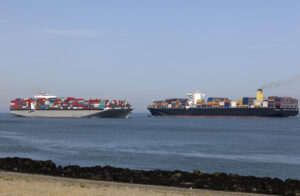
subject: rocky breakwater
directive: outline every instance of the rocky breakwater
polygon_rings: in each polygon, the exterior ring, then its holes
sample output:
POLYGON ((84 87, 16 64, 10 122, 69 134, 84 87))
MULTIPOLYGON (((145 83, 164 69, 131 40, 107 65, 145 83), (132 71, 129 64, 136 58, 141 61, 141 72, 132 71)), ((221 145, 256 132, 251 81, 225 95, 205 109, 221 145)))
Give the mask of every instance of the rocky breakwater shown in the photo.
POLYGON ((107 166, 103 167, 99 166, 91 167, 82 167, 75 165, 61 167, 63 166, 57 166, 51 161, 37 161, 25 158, 0 158, 0 170, 36 174, 43 174, 47 175, 86 179, 110 181, 143 184, 168 186, 189 188, 193 188, 228 191, 240 192, 257 193, 283 195, 300 195, 300 180, 296 180, 288 179, 284 181, 280 179, 264 177, 264 178, 249 176, 241 176, 234 174, 217 173, 211 174, 203 173, 197 170, 192 172, 174 171, 169 171, 153 170, 151 171, 135 170, 126 169, 107 166))

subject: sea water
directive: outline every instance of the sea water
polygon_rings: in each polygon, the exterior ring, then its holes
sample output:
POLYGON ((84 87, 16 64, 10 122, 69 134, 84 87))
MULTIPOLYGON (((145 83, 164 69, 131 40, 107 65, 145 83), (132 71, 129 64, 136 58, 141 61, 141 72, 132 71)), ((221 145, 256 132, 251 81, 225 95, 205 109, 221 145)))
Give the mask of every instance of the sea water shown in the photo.
POLYGON ((103 166, 107 165, 124 168, 148 170, 158 169, 165 170, 178 170, 189 171, 198 170, 209 173, 219 172, 234 173, 241 175, 250 175, 262 177, 271 177, 300 179, 300 116, 288 118, 191 118, 149 117, 148 113, 138 114, 132 114, 129 119, 71 119, 49 118, 26 118, 13 116, 8 113, 0 113, 0 157, 24 157, 39 160, 53 160, 57 165, 103 166))

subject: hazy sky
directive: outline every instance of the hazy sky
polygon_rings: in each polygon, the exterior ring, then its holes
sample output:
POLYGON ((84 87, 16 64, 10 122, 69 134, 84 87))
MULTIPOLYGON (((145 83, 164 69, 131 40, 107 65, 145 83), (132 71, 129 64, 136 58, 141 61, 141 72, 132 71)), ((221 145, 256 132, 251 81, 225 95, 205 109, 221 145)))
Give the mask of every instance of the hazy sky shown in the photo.
MULTIPOLYGON (((255 96, 256 89, 271 81, 289 81, 289 77, 300 78, 300 1, 252 0, 220 1, 180 0, 157 0, 81 1, 69 0, 33 1, 0 0, 0 111, 8 111, 9 101, 17 97, 31 97, 42 89, 59 96, 94 97, 127 99, 135 108, 135 112, 146 112, 146 106, 154 100, 169 97, 184 97, 187 92, 201 90, 208 96, 226 96, 234 99, 244 96, 255 96)), ((296 79, 294 83, 287 82, 277 88, 265 89, 265 95, 293 96, 300 99, 300 80, 296 79)))

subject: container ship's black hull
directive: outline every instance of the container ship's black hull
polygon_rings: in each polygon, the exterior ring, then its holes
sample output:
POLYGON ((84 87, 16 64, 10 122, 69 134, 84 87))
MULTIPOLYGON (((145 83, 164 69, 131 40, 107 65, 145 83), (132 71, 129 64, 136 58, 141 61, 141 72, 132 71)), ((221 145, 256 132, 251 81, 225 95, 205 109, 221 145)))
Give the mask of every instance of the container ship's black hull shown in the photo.
POLYGON ((273 108, 186 108, 188 109, 182 108, 148 108, 148 109, 154 117, 155 116, 163 116, 194 117, 198 117, 196 116, 203 117, 284 117, 295 116, 299 114, 299 109, 297 108, 283 108, 279 109, 273 108))

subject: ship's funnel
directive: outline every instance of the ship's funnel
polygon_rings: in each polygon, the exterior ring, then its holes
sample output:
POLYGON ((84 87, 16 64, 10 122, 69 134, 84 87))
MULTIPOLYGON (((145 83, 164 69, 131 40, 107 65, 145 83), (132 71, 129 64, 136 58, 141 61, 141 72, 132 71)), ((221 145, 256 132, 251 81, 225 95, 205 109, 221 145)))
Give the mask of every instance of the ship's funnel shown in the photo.
POLYGON ((257 92, 256 100, 259 101, 263 101, 263 90, 262 89, 258 89, 257 92))

